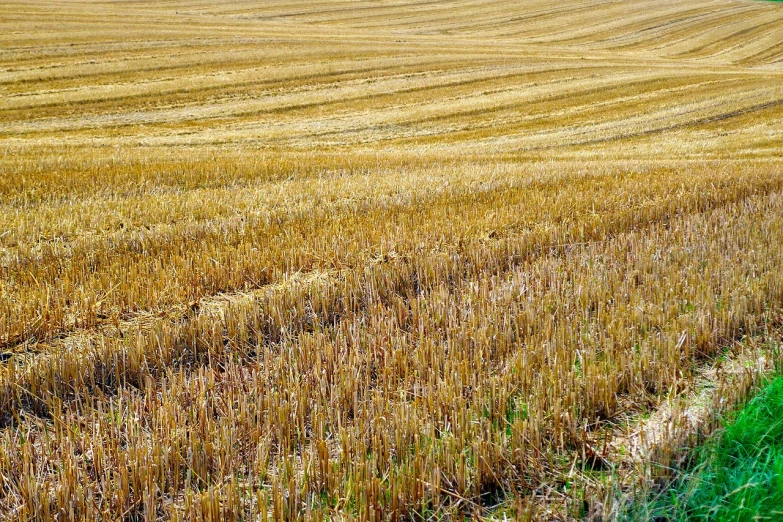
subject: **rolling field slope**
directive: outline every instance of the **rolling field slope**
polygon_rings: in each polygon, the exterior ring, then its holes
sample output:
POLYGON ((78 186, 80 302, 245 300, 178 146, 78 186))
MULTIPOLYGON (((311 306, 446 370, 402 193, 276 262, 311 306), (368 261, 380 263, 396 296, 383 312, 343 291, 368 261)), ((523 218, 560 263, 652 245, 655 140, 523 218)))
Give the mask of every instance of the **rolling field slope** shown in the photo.
POLYGON ((745 0, 548 2, 533 0, 247 2, 77 0, 0 2, 0 520, 122 520, 395 519, 506 515, 552 518, 616 513, 610 498, 654 478, 693 432, 708 429, 717 413, 744 395, 773 362, 783 317, 783 4, 745 0), (666 418, 655 428, 639 427, 653 409, 666 418), (672 402, 700 396, 702 414, 672 402))

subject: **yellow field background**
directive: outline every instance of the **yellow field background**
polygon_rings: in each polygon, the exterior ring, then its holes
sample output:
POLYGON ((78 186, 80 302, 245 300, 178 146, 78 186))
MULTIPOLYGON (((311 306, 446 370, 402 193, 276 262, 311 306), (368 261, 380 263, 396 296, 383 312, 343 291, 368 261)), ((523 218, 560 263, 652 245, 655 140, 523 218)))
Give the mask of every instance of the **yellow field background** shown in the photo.
POLYGON ((499 153, 548 158, 565 156, 638 157, 760 157, 779 149, 783 58, 781 7, 773 3, 738 1, 655 1, 620 2, 480 1, 260 2, 3 2, 1 22, 2 139, 8 149, 34 144, 80 146, 237 146, 289 151, 336 148, 360 151, 499 153))
POLYGON ((695 431, 708 430, 718 413, 745 395, 773 362, 783 314, 783 4, 745 0, 551 2, 370 0, 366 1, 0 2, 0 520, 80 520, 441 519, 508 516, 541 519, 615 515, 630 490, 651 484, 695 431), (649 412, 666 412, 660 425, 641 427, 649 412), (688 397, 700 399, 698 416, 688 405, 688 397))

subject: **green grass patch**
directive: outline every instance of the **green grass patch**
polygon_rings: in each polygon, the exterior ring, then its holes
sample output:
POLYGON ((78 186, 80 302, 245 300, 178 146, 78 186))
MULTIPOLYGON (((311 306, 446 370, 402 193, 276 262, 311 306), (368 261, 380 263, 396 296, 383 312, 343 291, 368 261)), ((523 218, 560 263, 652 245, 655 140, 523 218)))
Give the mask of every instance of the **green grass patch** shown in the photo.
POLYGON ((730 521, 783 520, 783 377, 777 377, 728 422, 725 429, 700 448, 694 450, 693 465, 663 491, 642 502, 638 502, 624 518, 630 520, 683 521, 687 520, 730 521))

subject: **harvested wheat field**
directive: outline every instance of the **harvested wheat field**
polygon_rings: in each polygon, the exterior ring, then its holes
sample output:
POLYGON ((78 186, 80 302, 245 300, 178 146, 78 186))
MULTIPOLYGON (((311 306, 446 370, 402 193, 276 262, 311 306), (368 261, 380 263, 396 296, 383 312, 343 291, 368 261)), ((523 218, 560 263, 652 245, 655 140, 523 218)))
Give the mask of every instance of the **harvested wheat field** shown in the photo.
POLYGON ((783 322, 783 3, 742 0, 521 1, 483 0, 164 1, 7 1, 0 3, 0 520, 451 520, 467 518, 610 519, 679 461, 682 449, 715 427, 718 414, 745 398, 777 360, 783 322))

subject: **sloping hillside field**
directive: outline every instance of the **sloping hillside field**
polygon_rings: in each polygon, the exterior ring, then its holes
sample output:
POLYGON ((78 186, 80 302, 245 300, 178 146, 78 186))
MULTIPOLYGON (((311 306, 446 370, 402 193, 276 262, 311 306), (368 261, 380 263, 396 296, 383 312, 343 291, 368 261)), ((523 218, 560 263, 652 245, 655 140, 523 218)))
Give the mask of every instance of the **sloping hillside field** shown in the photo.
POLYGON ((679 462, 680 448, 696 442, 776 364, 783 316, 783 3, 742 0, 519 1, 495 0, 252 1, 10 1, 0 2, 0 520, 118 520, 409 519, 610 517, 679 462))

